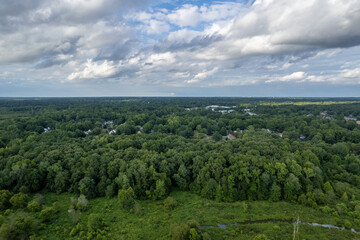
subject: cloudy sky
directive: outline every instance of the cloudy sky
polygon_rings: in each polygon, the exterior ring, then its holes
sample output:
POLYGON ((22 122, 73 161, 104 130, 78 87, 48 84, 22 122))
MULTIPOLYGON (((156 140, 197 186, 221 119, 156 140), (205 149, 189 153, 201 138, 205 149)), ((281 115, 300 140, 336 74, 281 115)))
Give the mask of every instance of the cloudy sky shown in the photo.
POLYGON ((236 1, 164 0, 0 0, 0 96, 209 96, 360 96, 360 0, 242 0, 236 1))

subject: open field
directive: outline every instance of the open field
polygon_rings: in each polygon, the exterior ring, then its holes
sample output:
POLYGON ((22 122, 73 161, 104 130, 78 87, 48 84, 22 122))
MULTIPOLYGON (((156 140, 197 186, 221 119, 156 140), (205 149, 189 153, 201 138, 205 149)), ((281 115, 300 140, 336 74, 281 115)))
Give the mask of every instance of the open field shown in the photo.
MULTIPOLYGON (((81 213, 81 221, 86 222, 89 214, 96 213, 102 216, 110 229, 109 239, 171 239, 170 232, 171 225, 184 223, 190 220, 195 220, 202 226, 217 226, 217 224, 229 224, 253 221, 259 221, 260 223, 246 224, 240 224, 236 226, 228 226, 224 229, 217 227, 200 230, 206 232, 214 239, 251 239, 259 234, 264 234, 270 239, 293 239, 293 221, 299 216, 301 221, 331 224, 339 226, 344 225, 344 220, 307 207, 285 202, 270 203, 266 201, 225 203, 218 203, 214 201, 204 199, 192 193, 179 191, 173 191, 170 196, 178 201, 179 206, 172 210, 165 208, 162 200, 155 201, 149 200, 136 201, 140 206, 139 212, 131 213, 122 210, 117 199, 98 198, 90 201, 90 209, 81 213), (264 221, 262 224, 261 221, 270 219, 275 221, 264 221)), ((69 233, 74 226, 67 211, 70 201, 70 194, 64 194, 58 195, 50 193, 45 195, 47 204, 58 201, 60 208, 60 212, 44 229, 39 232, 39 237, 46 239, 78 239, 69 237, 69 233)), ((360 235, 353 233, 348 230, 338 230, 299 224, 299 230, 298 239, 360 239, 360 235)))

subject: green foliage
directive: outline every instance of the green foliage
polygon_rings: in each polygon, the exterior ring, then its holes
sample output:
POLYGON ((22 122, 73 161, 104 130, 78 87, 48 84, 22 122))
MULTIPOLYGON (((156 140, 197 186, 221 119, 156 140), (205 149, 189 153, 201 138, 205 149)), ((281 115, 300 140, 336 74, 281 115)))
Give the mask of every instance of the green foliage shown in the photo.
POLYGON ((81 194, 77 200, 76 206, 76 210, 77 209, 81 211, 84 211, 88 209, 89 208, 88 201, 86 198, 86 196, 81 194))
POLYGON ((172 239, 175 240, 188 240, 189 238, 189 233, 190 229, 188 225, 186 224, 176 224, 172 226, 171 227, 171 231, 170 229, 172 239))
POLYGON ((41 209, 40 215, 40 219, 41 217, 42 221, 47 222, 51 220, 54 216, 57 211, 52 207, 45 207, 42 211, 41 209))
POLYGON ((167 193, 166 186, 165 187, 165 182, 162 180, 157 180, 156 183, 156 187, 154 193, 154 199, 162 199, 166 197, 167 193))
POLYGON ((29 236, 37 230, 38 224, 36 220, 24 213, 20 213, 15 215, 11 215, 9 221, 1 225, 0 230, 0 240, 19 239, 28 239, 29 236))
POLYGON ((211 240, 211 236, 209 235, 210 234, 206 232, 202 234, 202 239, 205 240, 211 240))
MULTIPOLYGON (((360 126, 353 121, 345 121, 343 117, 351 115, 360 118, 359 102, 346 99, 308 99, 304 100, 288 99, 195 98, 181 99, 136 98, 132 99, 114 98, 95 99, 83 99, 29 100, 24 101, 0 100, 0 166, 1 170, 0 187, 0 195, 0 210, 8 209, 11 205, 15 208, 3 212, 7 217, 27 206, 29 211, 39 211, 44 202, 33 199, 29 204, 26 196, 43 190, 54 193, 81 194, 85 197, 73 200, 70 208, 77 211, 88 209, 87 199, 105 196, 110 200, 119 192, 119 206, 145 216, 147 208, 136 207, 134 199, 165 199, 173 189, 189 190, 206 198, 220 202, 268 200, 274 202, 283 200, 300 203, 311 208, 318 208, 334 216, 360 218, 354 202, 360 198, 360 126), (214 104, 235 110, 230 114, 220 112, 221 108, 210 110, 204 108, 214 104), (230 132, 237 138, 221 142, 222 136, 230 132), (109 134, 112 129, 118 130, 116 134, 109 134), (249 110, 257 115, 248 115, 249 110), (127 192, 131 187, 132 193, 127 192), (49 127, 50 131, 44 132, 49 127)), ((87 228, 84 223, 84 229, 78 231, 87 238, 87 228)), ((34 216, 41 215, 35 212, 34 216)))
POLYGON ((80 212, 74 209, 70 209, 69 211, 69 215, 71 219, 72 223, 76 224, 79 223, 79 222, 81 218, 80 212))
POLYGON ((12 196, 11 192, 7 190, 0 190, 0 210, 4 210, 10 206, 10 201, 9 201, 12 196))
POLYGON ((284 186, 284 198, 288 200, 296 200, 297 198, 297 196, 301 188, 301 186, 299 182, 299 180, 294 174, 290 173, 288 178, 287 178, 285 183, 284 186))
POLYGON ((18 208, 22 208, 26 207, 28 200, 28 195, 24 193, 20 192, 20 193, 15 194, 10 198, 10 202, 13 207, 18 208))
POLYGON ((216 202, 222 202, 224 199, 224 194, 221 186, 219 184, 216 188, 216 193, 215 198, 216 202))
MULTIPOLYGON (((177 240, 189 240, 187 239, 196 240, 200 240, 203 238, 201 233, 200 231, 200 227, 199 223, 193 220, 189 220, 186 224, 175 224, 171 226, 170 234, 171 234, 172 239, 177 240)), ((205 238, 209 239, 207 236, 205 238)))
POLYGON ((211 178, 206 185, 203 190, 202 193, 203 196, 209 199, 215 199, 217 186, 218 185, 216 181, 215 180, 211 178))
POLYGON ((330 192, 334 192, 333 188, 328 180, 323 186, 323 188, 326 193, 330 192))
POLYGON ((178 202, 172 197, 167 197, 164 201, 164 205, 167 209, 171 210, 177 207, 178 206, 178 202))
POLYGON ((270 193, 270 195, 269 200, 273 202, 279 201, 281 197, 281 187, 274 183, 271 188, 270 193))
POLYGON ((174 173, 174 178, 178 186, 183 190, 187 190, 189 185, 189 179, 190 181, 189 172, 187 168, 186 168, 184 164, 181 164, 179 168, 177 173, 175 175, 174 173))
POLYGON ((90 214, 88 218, 88 219, 87 223, 88 231, 96 232, 104 228, 105 226, 104 220, 97 214, 90 214))
POLYGON ((34 201, 29 202, 27 206, 27 209, 31 212, 38 212, 40 211, 42 207, 40 203, 38 201, 32 200, 34 201))
POLYGON ((95 184, 94 180, 88 177, 85 177, 79 181, 79 189, 80 193, 84 195, 88 198, 92 198, 95 197, 95 184))
POLYGON ((135 195, 133 190, 130 186, 128 189, 123 189, 119 190, 118 194, 118 198, 120 206, 124 209, 129 211, 129 210, 133 209, 133 208, 135 204, 135 198, 134 200, 135 195))
POLYGON ((190 228, 189 235, 189 240, 201 240, 201 238, 198 233, 196 229, 192 228, 190 228))
POLYGON ((260 234, 256 235, 253 239, 254 240, 268 240, 269 238, 264 234, 260 234))
POLYGON ((212 138, 216 141, 218 141, 222 140, 222 135, 217 131, 213 134, 212 138))

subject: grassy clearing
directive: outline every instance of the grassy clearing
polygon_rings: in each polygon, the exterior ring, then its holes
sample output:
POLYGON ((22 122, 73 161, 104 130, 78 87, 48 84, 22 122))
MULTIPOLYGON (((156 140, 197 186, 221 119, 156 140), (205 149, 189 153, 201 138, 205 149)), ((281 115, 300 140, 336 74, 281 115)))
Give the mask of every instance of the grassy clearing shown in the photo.
MULTIPOLYGON (((340 219, 311 208, 285 202, 271 203, 262 201, 252 202, 220 203, 204 199, 194 194, 174 190, 170 195, 177 200, 179 204, 174 210, 168 210, 163 205, 163 201, 154 201, 150 200, 138 201, 140 208, 136 213, 130 213, 122 210, 116 198, 111 199, 99 198, 89 201, 91 208, 81 214, 81 221, 87 221, 88 216, 92 213, 100 214, 106 221, 110 229, 109 239, 170 239, 170 226, 175 223, 184 223, 190 220, 196 220, 201 226, 215 226, 219 224, 231 224, 238 222, 273 219, 288 220, 292 222, 280 221, 229 226, 225 229, 217 228, 202 229, 202 232, 208 232, 213 239, 251 239, 258 234, 263 233, 270 239, 292 239, 293 226, 292 221, 299 215, 301 221, 331 224, 341 226, 345 219, 340 219)), ((45 194, 46 202, 49 206, 53 201, 58 201, 60 208, 60 212, 57 217, 39 232, 39 236, 45 239, 79 239, 69 237, 69 233, 74 226, 68 212, 70 194, 45 194)), ((348 230, 329 229, 301 224, 299 231, 299 239, 360 239, 360 235, 353 233, 348 230)))

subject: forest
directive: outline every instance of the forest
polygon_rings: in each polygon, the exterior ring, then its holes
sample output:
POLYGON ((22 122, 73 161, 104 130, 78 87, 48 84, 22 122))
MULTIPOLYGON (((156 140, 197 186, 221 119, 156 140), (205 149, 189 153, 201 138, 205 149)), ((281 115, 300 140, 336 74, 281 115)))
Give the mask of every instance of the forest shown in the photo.
POLYGON ((360 98, 184 98, 129 97, 125 98, 0 98, 0 239, 231 239, 360 239, 360 136, 360 98), (334 225, 341 229, 314 227, 295 221, 299 217, 302 222, 317 222, 334 225), (226 228, 226 224, 241 222, 233 226, 226 228))

